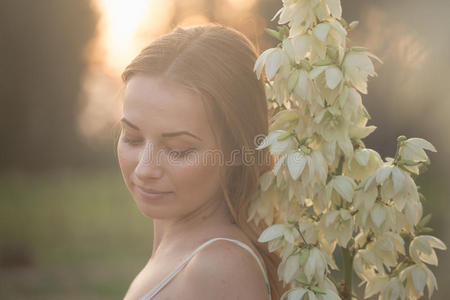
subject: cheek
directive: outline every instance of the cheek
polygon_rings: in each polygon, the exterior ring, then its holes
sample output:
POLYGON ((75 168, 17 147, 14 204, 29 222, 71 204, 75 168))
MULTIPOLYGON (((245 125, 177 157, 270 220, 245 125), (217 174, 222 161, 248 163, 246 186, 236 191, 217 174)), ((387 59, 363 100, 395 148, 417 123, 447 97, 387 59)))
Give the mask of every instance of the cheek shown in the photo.
POLYGON ((128 179, 130 174, 132 173, 135 168, 137 164, 137 155, 134 150, 127 149, 127 146, 123 144, 124 143, 119 141, 117 149, 117 152, 119 164, 123 177, 127 185, 128 185, 128 179))
POLYGON ((176 178, 178 195, 180 195, 198 204, 208 200, 215 195, 220 187, 219 180, 220 180, 219 173, 219 168, 216 166, 204 166, 201 165, 197 166, 178 167, 176 178))

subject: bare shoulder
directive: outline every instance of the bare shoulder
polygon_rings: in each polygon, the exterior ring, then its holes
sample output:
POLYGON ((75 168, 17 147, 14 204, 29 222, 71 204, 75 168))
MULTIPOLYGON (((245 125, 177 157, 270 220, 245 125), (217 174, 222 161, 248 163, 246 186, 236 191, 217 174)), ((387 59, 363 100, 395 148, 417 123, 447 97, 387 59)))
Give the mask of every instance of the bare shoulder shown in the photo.
POLYGON ((184 271, 185 283, 183 290, 184 296, 188 299, 236 299, 259 300, 268 298, 268 294, 263 274, 256 260, 249 251, 234 243, 229 241, 217 240, 205 247, 196 254, 189 263, 184 271))

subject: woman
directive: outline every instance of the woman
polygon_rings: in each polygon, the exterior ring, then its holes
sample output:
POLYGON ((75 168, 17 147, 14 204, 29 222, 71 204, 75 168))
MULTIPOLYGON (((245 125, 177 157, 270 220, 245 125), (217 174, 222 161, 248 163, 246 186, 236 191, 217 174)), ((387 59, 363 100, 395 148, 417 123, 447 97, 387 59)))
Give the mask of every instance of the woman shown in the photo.
POLYGON ((273 162, 267 151, 255 151, 255 138, 268 133, 268 114, 263 82, 256 77, 253 68, 257 55, 252 43, 242 34, 235 30, 221 25, 212 24, 185 28, 178 28, 152 42, 128 65, 122 75, 125 86, 121 135, 118 142, 118 157, 124 180, 139 209, 154 222, 153 251, 148 262, 129 287, 125 299, 279 299, 282 291, 277 275, 279 257, 274 253, 269 253, 265 245, 256 241, 264 226, 247 222, 249 204, 258 189, 259 175, 273 167, 273 162))

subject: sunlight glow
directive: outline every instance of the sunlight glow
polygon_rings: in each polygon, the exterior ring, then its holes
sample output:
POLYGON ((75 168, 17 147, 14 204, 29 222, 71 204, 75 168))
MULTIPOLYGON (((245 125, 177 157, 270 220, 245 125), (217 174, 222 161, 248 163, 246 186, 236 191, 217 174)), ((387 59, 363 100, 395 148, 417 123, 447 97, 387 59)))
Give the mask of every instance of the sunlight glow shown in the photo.
POLYGON ((99 15, 99 24, 97 30, 97 36, 86 49, 87 60, 90 62, 88 71, 84 78, 82 88, 81 97, 84 104, 78 118, 79 130, 86 138, 103 139, 110 139, 109 131, 121 113, 121 91, 122 83, 119 77, 124 69, 140 51, 154 39, 162 33, 168 31, 175 9, 174 0, 91 0, 99 15))
POLYGON ((123 69, 138 52, 143 47, 147 44, 158 34, 167 28, 170 19, 173 13, 173 1, 163 0, 94 0, 100 13, 100 26, 99 31, 100 44, 103 48, 105 63, 115 71, 123 69))
POLYGON ((184 18, 183 19, 182 21, 177 24, 180 26, 181 26, 185 27, 194 25, 201 24, 209 23, 210 21, 207 17, 201 14, 194 14, 196 15, 191 15, 184 18))
POLYGON ((256 0, 227 0, 227 2, 231 5, 233 9, 238 10, 247 10, 251 9, 256 2, 256 0))

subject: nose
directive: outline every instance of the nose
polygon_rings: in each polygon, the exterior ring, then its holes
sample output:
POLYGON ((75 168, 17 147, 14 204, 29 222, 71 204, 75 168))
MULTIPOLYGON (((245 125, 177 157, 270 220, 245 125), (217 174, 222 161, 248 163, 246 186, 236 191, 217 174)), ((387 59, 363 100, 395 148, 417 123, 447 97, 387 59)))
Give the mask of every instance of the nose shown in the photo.
POLYGON ((139 159, 135 169, 135 173, 139 180, 143 182, 150 179, 160 178, 163 174, 163 168, 160 161, 159 157, 154 150, 154 146, 152 143, 148 142, 142 151, 141 151, 139 159))

